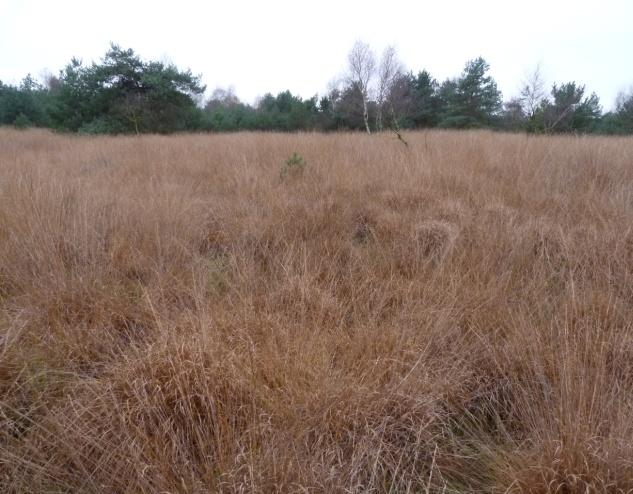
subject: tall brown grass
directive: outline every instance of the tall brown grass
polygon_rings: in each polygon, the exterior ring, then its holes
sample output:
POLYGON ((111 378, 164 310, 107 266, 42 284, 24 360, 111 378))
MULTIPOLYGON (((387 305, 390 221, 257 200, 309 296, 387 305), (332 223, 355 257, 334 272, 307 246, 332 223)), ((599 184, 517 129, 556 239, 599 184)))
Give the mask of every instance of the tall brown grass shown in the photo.
POLYGON ((532 137, 476 132, 410 133, 408 149, 389 135, 244 134, 159 137, 65 137, 37 131, 20 132, 0 129, 0 491, 5 492, 183 492, 438 492, 621 493, 633 491, 633 145, 631 138, 532 137), (285 162, 296 151, 307 163, 291 174, 282 173, 285 162))

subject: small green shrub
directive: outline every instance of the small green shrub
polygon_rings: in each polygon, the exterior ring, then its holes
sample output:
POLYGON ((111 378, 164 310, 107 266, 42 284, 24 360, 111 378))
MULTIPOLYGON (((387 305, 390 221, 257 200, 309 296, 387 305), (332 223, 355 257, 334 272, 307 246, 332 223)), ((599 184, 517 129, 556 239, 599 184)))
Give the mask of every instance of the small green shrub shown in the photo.
POLYGON ((228 284, 229 269, 228 260, 223 256, 215 256, 207 260, 208 275, 207 282, 207 288, 209 293, 214 293, 218 295, 224 294, 227 290, 229 285, 228 284))
POLYGON ((286 161, 281 171, 281 179, 292 177, 292 178, 297 177, 302 175, 306 166, 306 162, 302 156, 295 152, 286 160, 286 161))

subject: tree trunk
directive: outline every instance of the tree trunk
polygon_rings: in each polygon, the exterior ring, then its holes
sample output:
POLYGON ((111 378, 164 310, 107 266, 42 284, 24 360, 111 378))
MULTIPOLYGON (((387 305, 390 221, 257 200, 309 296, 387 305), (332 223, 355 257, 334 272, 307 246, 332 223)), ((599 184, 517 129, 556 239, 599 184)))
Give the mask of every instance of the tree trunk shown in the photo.
POLYGON ((366 95, 363 95, 363 113, 364 121, 367 133, 371 135, 370 125, 369 127, 368 110, 367 99, 366 95))

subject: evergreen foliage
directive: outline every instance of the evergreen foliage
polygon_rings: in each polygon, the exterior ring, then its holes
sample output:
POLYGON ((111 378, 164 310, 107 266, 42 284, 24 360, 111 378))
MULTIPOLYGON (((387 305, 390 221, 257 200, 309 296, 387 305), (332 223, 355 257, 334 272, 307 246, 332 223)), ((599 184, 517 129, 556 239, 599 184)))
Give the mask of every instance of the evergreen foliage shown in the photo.
POLYGON ((200 77, 163 62, 143 60, 132 50, 112 44, 101 61, 87 65, 74 57, 56 77, 51 75, 43 85, 28 74, 17 87, 0 83, 0 125, 47 127, 62 131, 98 134, 168 133, 186 131, 304 131, 367 130, 367 126, 396 130, 404 128, 485 128, 542 133, 586 133, 633 134, 633 93, 620 95, 613 111, 603 114, 599 99, 594 93, 587 96, 585 86, 573 81, 554 85, 548 98, 536 73, 531 85, 525 87, 519 96, 504 102, 496 83, 490 74, 490 65, 481 57, 467 62, 461 75, 439 83, 426 69, 417 73, 396 71, 376 101, 366 87, 363 92, 351 78, 337 85, 326 94, 305 99, 286 90, 275 95, 267 93, 254 105, 241 102, 230 90, 216 89, 204 106, 199 103, 205 90, 200 77), (370 96, 365 102, 362 94, 370 96))

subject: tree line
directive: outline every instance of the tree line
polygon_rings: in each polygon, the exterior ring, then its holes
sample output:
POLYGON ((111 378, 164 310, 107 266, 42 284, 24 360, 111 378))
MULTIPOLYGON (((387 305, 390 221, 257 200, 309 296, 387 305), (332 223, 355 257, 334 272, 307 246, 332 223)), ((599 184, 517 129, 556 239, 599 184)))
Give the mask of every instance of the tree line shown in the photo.
POLYGON ((367 43, 357 41, 349 53, 346 73, 332 82, 325 95, 304 99, 287 91, 275 95, 268 93, 252 105, 243 102, 229 89, 215 89, 207 101, 202 100, 206 89, 199 76, 162 62, 144 60, 131 49, 125 49, 113 44, 100 61, 86 64, 75 58, 57 75, 40 82, 29 75, 17 86, 0 83, 0 125, 47 127, 61 131, 94 134, 165 133, 189 131, 234 131, 243 130, 310 131, 361 130, 367 132, 421 128, 482 128, 539 133, 582 133, 633 134, 633 92, 619 94, 614 111, 604 113, 596 93, 587 94, 585 86, 574 81, 559 83, 547 88, 539 69, 535 69, 524 82, 520 94, 504 102, 500 91, 490 73, 490 66, 482 57, 467 61, 461 75, 439 82, 426 69, 415 73, 405 69, 393 47, 388 47, 378 59, 367 43))

